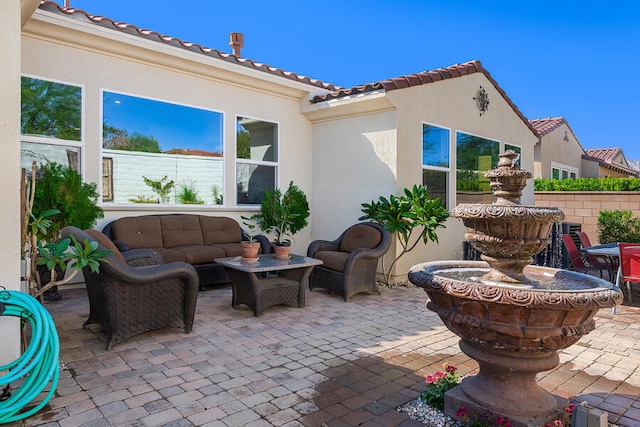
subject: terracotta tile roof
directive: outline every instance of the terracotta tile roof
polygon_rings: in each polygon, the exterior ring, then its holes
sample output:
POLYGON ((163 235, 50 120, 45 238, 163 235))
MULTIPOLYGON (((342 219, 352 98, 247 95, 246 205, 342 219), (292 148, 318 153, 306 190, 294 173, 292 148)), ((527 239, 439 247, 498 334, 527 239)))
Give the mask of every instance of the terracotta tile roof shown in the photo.
POLYGON ((530 120, 529 121, 537 132, 539 136, 543 136, 549 133, 557 128, 563 124, 568 124, 565 119, 561 117, 555 118, 546 118, 530 120))
POLYGON ((468 62, 452 65, 448 67, 407 75, 349 88, 341 88, 324 95, 314 97, 310 102, 315 103, 366 93, 379 90, 388 91, 437 82, 448 79, 455 78, 479 72, 483 74, 523 121, 532 131, 534 134, 538 135, 534 128, 528 120, 500 87, 478 60, 473 60, 468 62))
POLYGON ((248 59, 242 58, 213 49, 205 47, 195 43, 187 42, 171 36, 163 35, 157 32, 140 28, 134 25, 122 22, 118 22, 106 17, 90 14, 82 10, 73 8, 66 8, 53 1, 47 0, 42 0, 39 8, 53 13, 118 31, 187 50, 225 61, 299 82, 329 90, 338 90, 342 87, 300 75, 248 59))
POLYGON ((599 149, 593 149, 585 150, 586 154, 581 157, 584 159, 598 162, 601 166, 632 176, 638 176, 638 171, 629 166, 623 152, 620 148, 603 148, 599 149), (621 156, 623 163, 615 162, 616 158, 620 155, 621 156))
POLYGON ((591 149, 585 150, 586 154, 591 157, 599 159, 603 161, 608 164, 613 164, 613 163, 618 155, 623 154, 620 148, 600 148, 598 149, 591 149))

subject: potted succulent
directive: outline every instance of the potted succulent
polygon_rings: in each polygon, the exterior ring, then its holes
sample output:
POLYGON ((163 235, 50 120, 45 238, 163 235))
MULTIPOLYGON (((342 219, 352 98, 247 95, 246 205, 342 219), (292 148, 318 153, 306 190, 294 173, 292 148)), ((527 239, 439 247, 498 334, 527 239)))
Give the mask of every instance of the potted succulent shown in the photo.
MULTIPOLYGON (((27 226, 24 230, 29 234, 26 238, 32 258, 31 275, 37 281, 36 285, 39 294, 46 283, 59 282, 56 278, 61 276, 64 270, 62 261, 48 261, 42 257, 43 253, 50 258, 53 253, 64 254, 69 249, 73 250, 73 246, 68 239, 60 240, 60 230, 69 224, 82 229, 92 228, 97 218, 103 218, 103 210, 97 205, 98 195, 95 184, 84 183, 81 175, 70 167, 53 162, 47 162, 36 167, 35 162, 32 167, 30 200, 26 215, 27 226)), ((55 300, 60 298, 55 286, 49 286, 49 295, 45 294, 45 299, 55 300)))
POLYGON ((257 215, 254 215, 250 217, 241 216, 242 220, 247 230, 247 234, 250 240, 241 242, 242 250, 242 262, 256 262, 258 259, 258 255, 260 248, 260 243, 255 237, 255 231, 257 227, 257 215))
POLYGON ((260 213, 254 216, 258 224, 263 231, 274 235, 274 243, 276 258, 285 259, 289 258, 290 245, 292 236, 308 224, 309 210, 309 205, 305 194, 291 181, 286 191, 283 194, 279 188, 272 191, 266 191, 262 199, 260 213))

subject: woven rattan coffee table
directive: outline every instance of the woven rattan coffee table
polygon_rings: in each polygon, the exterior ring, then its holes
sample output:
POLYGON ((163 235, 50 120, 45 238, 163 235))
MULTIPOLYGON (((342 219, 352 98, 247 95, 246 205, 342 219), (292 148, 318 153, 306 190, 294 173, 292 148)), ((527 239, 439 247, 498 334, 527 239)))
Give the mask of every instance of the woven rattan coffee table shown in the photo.
POLYGON ((217 258, 216 262, 226 267, 231 277, 233 294, 232 299, 232 308, 242 304, 249 306, 253 311, 255 316, 260 316, 265 308, 277 305, 291 305, 301 308, 305 306, 305 288, 308 283, 309 276, 314 266, 322 264, 320 260, 308 257, 292 254, 289 260, 279 260, 272 254, 259 255, 257 262, 246 262, 240 257, 217 258))

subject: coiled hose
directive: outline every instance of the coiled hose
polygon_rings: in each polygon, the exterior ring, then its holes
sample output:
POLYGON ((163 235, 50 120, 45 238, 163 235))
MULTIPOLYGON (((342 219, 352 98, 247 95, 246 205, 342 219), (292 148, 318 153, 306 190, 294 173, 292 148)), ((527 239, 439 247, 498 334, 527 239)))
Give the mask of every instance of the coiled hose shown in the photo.
POLYGON ((53 395, 57 386, 60 372, 59 357, 60 348, 59 339, 54 322, 47 310, 32 296, 18 291, 8 291, 0 287, 0 316, 13 316, 29 322, 31 326, 31 338, 26 350, 19 358, 8 364, 0 367, 0 372, 6 371, 0 378, 0 392, 3 388, 5 392, 0 400, 0 424, 24 419, 36 413, 46 405, 53 395), (37 398, 40 393, 50 384, 49 389, 42 401, 30 409, 21 413, 22 408, 37 398), (17 389, 8 391, 9 385, 14 382, 18 382, 17 389))

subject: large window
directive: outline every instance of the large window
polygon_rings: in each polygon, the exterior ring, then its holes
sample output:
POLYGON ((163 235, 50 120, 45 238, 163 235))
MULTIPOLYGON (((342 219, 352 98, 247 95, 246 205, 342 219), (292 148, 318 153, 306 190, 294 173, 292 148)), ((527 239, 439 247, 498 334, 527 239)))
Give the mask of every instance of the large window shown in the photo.
POLYGON ((456 149, 457 163, 456 167, 457 203, 491 203, 490 181, 485 176, 485 172, 496 167, 499 159, 500 149, 500 142, 460 132, 456 132, 456 149))
POLYGON ((218 205, 223 203, 223 115, 219 112, 104 91, 103 96, 103 156, 102 167, 103 201, 118 203, 202 204, 218 205))
POLYGON ((80 170, 80 157, 82 145, 82 88, 77 86, 29 77, 21 77, 21 167, 29 169, 33 160, 39 163, 50 161, 71 167, 75 170, 80 170))
POLYGON ((423 185, 427 186, 428 192, 431 197, 437 197, 441 198, 442 206, 447 207, 447 200, 449 175, 450 171, 450 131, 447 129, 428 124, 423 124, 422 135, 422 147, 423 185))
POLYGON ((236 200, 238 205, 253 204, 260 204, 265 190, 273 191, 276 187, 278 159, 278 124, 245 117, 238 117, 236 129, 236 187, 237 191, 236 200))

